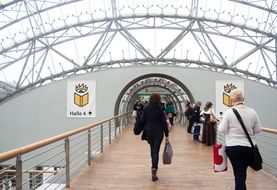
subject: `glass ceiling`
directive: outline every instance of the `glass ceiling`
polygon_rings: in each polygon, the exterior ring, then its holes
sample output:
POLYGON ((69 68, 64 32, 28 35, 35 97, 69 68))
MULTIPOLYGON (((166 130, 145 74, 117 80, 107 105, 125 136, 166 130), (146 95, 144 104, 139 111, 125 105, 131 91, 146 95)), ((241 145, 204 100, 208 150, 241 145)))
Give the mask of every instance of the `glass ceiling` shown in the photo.
POLYGON ((170 66, 201 69, 231 74, 259 82, 277 88, 276 66, 277 58, 277 0, 215 0, 211 1, 205 0, 198 1, 194 0, 95 0, 0 0, 0 103, 14 96, 42 85, 80 74, 107 69, 132 66, 170 66))

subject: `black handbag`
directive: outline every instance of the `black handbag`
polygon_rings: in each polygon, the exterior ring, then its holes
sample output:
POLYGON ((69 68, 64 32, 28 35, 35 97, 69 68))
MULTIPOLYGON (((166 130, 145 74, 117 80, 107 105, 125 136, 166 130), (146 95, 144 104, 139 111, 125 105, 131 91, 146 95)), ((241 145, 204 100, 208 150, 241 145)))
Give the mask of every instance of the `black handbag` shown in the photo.
POLYGON ((144 129, 141 136, 141 140, 147 140, 146 135, 146 131, 144 129))
POLYGON ((232 108, 232 109, 240 123, 250 143, 252 148, 252 159, 249 164, 250 167, 256 171, 258 171, 262 169, 262 165, 263 161, 257 145, 254 145, 246 129, 241 117, 240 116, 240 115, 236 109, 232 108))
POLYGON ((147 140, 146 137, 146 131, 144 129, 144 125, 143 125, 141 120, 139 119, 137 119, 135 123, 133 131, 135 135, 137 135, 141 134, 142 131, 141 140, 147 140))
POLYGON ((133 131, 135 135, 138 135, 143 131, 144 127, 144 126, 140 118, 137 118, 135 123, 133 131))

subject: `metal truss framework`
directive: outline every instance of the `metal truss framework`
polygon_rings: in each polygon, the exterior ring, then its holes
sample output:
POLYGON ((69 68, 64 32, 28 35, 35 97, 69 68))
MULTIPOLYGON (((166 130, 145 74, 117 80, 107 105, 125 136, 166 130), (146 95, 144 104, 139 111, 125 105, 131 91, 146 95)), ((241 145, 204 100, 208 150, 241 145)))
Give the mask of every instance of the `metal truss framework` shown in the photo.
POLYGON ((264 20, 223 10, 214 10, 202 8, 197 0, 190 1, 190 6, 165 5, 157 4, 134 5, 126 7, 118 5, 119 1, 109 0, 110 4, 98 10, 91 9, 84 12, 76 11, 70 15, 60 15, 56 17, 52 17, 51 11, 64 10, 69 6, 80 4, 82 0, 68 0, 50 1, 14 0, 0 6, 0 38, 0 90, 0 103, 22 92, 62 79, 80 74, 101 70, 121 67, 140 66, 169 66, 202 69, 217 72, 231 74, 259 82, 277 88, 277 82, 276 66, 277 60, 277 1, 273 0, 270 5, 265 1, 249 1, 232 0, 227 2, 252 8, 264 12, 265 16, 264 20), (20 25, 21 29, 17 33, 15 28, 20 25), (16 77, 9 77, 16 70, 16 77), (226 47, 231 43, 232 47, 226 47))
POLYGON ((136 96, 138 92, 142 90, 142 89, 154 87, 159 87, 169 92, 170 95, 166 96, 168 97, 164 97, 166 101, 167 102, 171 101, 175 104, 175 108, 179 108, 176 110, 182 110, 185 106, 186 101, 189 101, 189 98, 185 91, 177 84, 172 81, 171 80, 159 77, 148 77, 146 78, 141 80, 132 85, 126 92, 121 100, 120 106, 121 105, 122 106, 120 110, 123 113, 129 110, 132 110, 132 107, 137 99, 140 97, 136 96))

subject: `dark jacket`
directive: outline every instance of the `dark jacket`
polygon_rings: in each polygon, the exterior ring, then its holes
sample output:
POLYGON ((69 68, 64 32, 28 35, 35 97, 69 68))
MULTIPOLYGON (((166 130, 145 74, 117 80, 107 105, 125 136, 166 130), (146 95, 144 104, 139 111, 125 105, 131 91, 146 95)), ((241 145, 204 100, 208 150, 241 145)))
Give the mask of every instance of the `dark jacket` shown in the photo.
POLYGON ((162 107, 154 108, 149 108, 147 105, 143 110, 142 118, 142 122, 146 131, 162 131, 164 132, 166 137, 168 137, 168 130, 167 126, 165 113, 162 107))
POLYGON ((135 105, 134 103, 133 110, 138 111, 138 112, 143 110, 144 107, 143 104, 139 103, 136 103, 135 105))
POLYGON ((189 121, 193 121, 193 108, 189 106, 185 112, 185 115, 189 121))
POLYGON ((200 112, 200 107, 196 106, 192 109, 193 121, 193 122, 200 123, 201 123, 200 118, 200 114, 201 110, 200 112))

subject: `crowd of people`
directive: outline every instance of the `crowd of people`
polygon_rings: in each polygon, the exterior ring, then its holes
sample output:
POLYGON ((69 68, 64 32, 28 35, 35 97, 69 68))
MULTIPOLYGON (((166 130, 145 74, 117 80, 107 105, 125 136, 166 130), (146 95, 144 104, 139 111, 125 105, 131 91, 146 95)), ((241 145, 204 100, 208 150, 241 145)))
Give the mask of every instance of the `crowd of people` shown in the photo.
POLYGON ((206 102, 206 104, 203 110, 201 112, 201 108, 202 102, 198 101, 194 104, 190 102, 187 102, 186 106, 185 115, 187 118, 189 122, 187 129, 187 133, 192 134, 193 134, 193 141, 196 143, 202 142, 202 143, 207 145, 208 146, 215 144, 216 140, 216 131, 215 127, 218 120, 219 121, 212 106, 214 105, 210 102, 206 102), (203 126, 202 131, 202 138, 200 141, 199 137, 201 133, 201 126, 203 126))
MULTIPOLYGON (((176 111, 172 101, 168 101, 166 104, 164 101, 160 101, 159 106, 160 107, 164 110, 169 121, 171 125, 174 125, 174 118, 176 115, 176 111)), ((150 102, 146 101, 143 102, 143 101, 139 99, 140 100, 136 100, 134 105, 133 108, 134 113, 133 116, 137 118, 140 118, 143 110, 148 104, 150 102)))
MULTIPOLYGON (((226 153, 231 162, 235 179, 235 190, 246 190, 246 171, 251 161, 251 146, 239 122, 231 109, 227 110, 222 119, 222 120, 218 126, 219 119, 216 115, 211 102, 207 102, 201 111, 202 102, 198 101, 195 104, 191 102, 187 102, 184 114, 188 121, 187 133, 193 134, 193 142, 198 143, 202 143, 208 146, 210 146, 216 143, 216 132, 217 130, 225 134, 226 142, 226 153), (199 138, 202 133, 201 140, 199 138)), ((165 135, 167 143, 169 140, 169 129, 167 119, 173 126, 174 117, 176 114, 174 106, 172 102, 165 103, 161 101, 160 94, 154 93, 150 96, 148 104, 144 104, 139 101, 136 102, 133 109, 136 114, 136 119, 141 121, 144 127, 145 139, 150 146, 150 152, 152 163, 151 167, 152 175, 152 181, 157 181, 158 179, 157 173, 158 167, 160 146, 165 135)), ((233 109, 236 108, 245 122, 246 128, 253 142, 255 143, 253 136, 261 131, 261 125, 258 117, 255 111, 244 104, 244 96, 241 90, 236 89, 232 91, 230 97, 234 104, 233 109)))
POLYGON ((197 102, 194 104, 189 101, 186 105, 185 115, 189 123, 187 129, 187 133, 193 134, 193 141, 197 143, 201 142, 206 145, 210 146, 216 143, 217 131, 221 132, 225 134, 226 147, 225 151, 231 163, 233 168, 233 172, 235 179, 235 190, 246 190, 247 167, 251 165, 253 157, 251 144, 239 120, 233 110, 237 110, 242 118, 246 129, 250 136, 251 140, 255 143, 254 135, 261 132, 261 125, 257 114, 254 109, 249 107, 244 104, 244 96, 243 91, 239 89, 236 89, 231 92, 230 97, 233 103, 233 107, 225 112, 222 119, 218 125, 218 119, 214 110, 212 102, 206 102, 206 103, 202 111, 200 111, 201 107, 201 102, 197 102), (201 126, 203 126, 202 131, 202 137, 201 141, 199 140, 200 130, 201 126))

